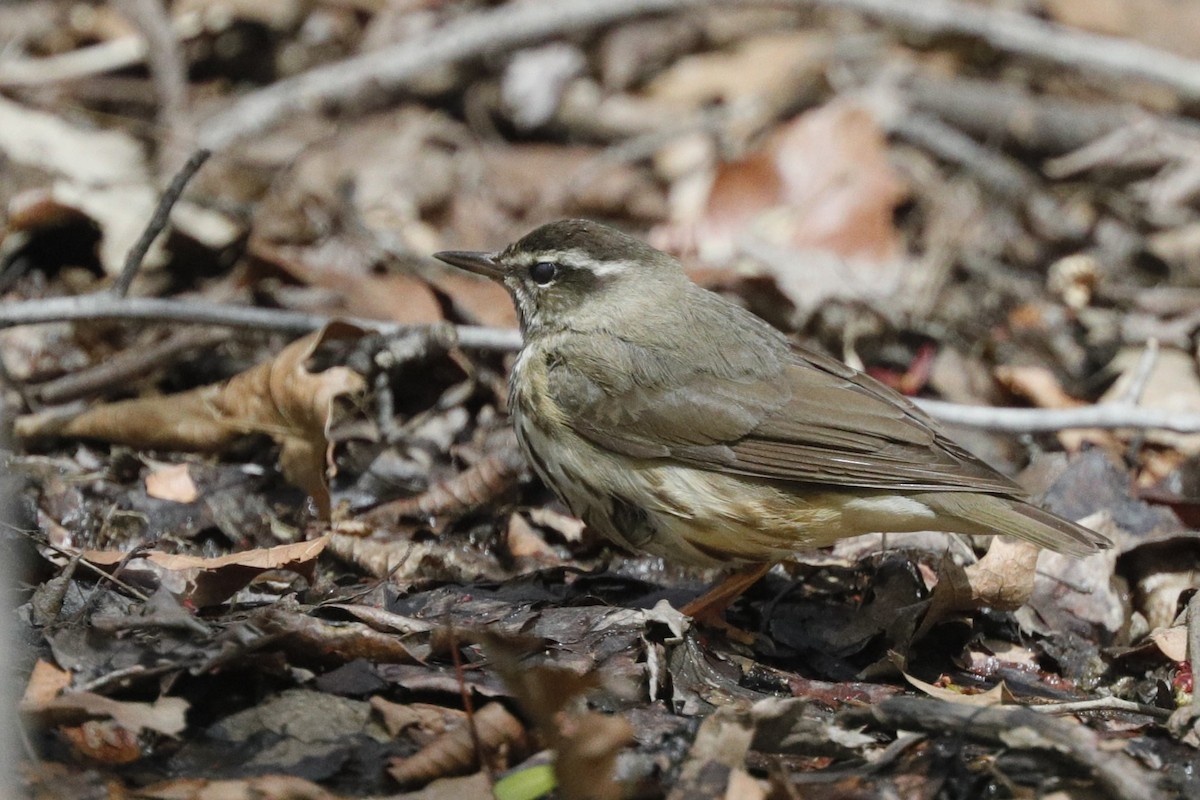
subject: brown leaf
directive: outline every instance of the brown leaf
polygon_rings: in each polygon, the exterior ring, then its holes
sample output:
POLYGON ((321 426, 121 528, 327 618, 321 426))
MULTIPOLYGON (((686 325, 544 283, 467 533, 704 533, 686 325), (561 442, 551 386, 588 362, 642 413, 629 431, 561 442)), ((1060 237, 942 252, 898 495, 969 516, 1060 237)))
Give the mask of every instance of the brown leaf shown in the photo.
POLYGON ((186 727, 185 717, 189 704, 185 699, 172 697, 161 697, 153 703, 123 702, 89 692, 72 692, 55 697, 45 702, 27 705, 23 702, 20 709, 22 713, 50 723, 74 722, 88 719, 109 718, 121 726, 135 733, 146 730, 174 736, 182 732, 186 727))
POLYGON ((125 764, 132 763, 142 758, 144 754, 136 732, 109 720, 88 720, 77 726, 68 726, 60 727, 59 731, 72 745, 79 754, 86 759, 104 764, 125 764))
POLYGON ((703 226, 704 238, 732 240, 767 211, 773 211, 772 228, 778 232, 773 241, 788 248, 824 250, 846 257, 884 264, 898 257, 900 242, 893 221, 894 209, 906 193, 905 187, 888 163, 885 137, 870 110, 851 102, 837 101, 803 114, 783 126, 759 151, 741 161, 722 165, 710 193, 703 226))
MULTIPOLYGON (((380 275, 371 270, 358 249, 343 253, 353 245, 337 240, 329 240, 318 245, 306 246, 269 243, 261 239, 252 239, 250 247, 253 255, 278 267, 304 284, 329 290, 342 301, 337 308, 328 310, 338 314, 383 320, 404 324, 427 324, 439 322, 444 318, 440 304, 431 286, 419 277, 395 272, 380 275), (355 261, 352 265, 341 264, 347 259, 355 261)), ((503 289, 492 284, 503 295, 503 289)))
POLYGON ((914 687, 928 695, 940 699, 962 704, 983 707, 1012 703, 1014 699, 1006 684, 1002 681, 987 691, 970 693, 963 691, 931 684, 914 677, 907 672, 903 672, 904 678, 914 687))
POLYGON ((42 659, 38 659, 33 668, 20 702, 21 710, 42 708, 51 702, 70 684, 72 677, 70 672, 59 668, 42 659))
POLYGON ((1187 660, 1187 647, 1188 631, 1186 625, 1179 625, 1170 628, 1157 630, 1150 634, 1150 638, 1163 654, 1173 661, 1180 662, 1187 660))
POLYGON ((192 503, 197 499, 198 495, 197 487, 191 477, 188 464, 183 463, 156 466, 147 476, 145 482, 147 496, 179 503, 192 503))
POLYGON ((938 571, 938 582, 934 589, 926 615, 913 639, 919 639, 935 624, 955 612, 972 611, 987 607, 1003 610, 1014 610, 1027 602, 1033 592, 1039 549, 1030 543, 998 536, 992 538, 988 551, 979 561, 964 568, 947 558, 940 563, 938 571))
MULTIPOLYGON (((469 724, 464 719, 464 723, 448 731, 412 756, 391 759, 388 773, 402 786, 422 785, 436 778, 473 772, 479 765, 475 742, 469 724)), ((484 756, 491 757, 501 750, 518 745, 523 741, 525 734, 523 725, 498 702, 492 702, 479 709, 474 716, 474 724, 484 756)))
POLYGON ((600 685, 600 676, 594 672, 580 674, 571 670, 547 665, 525 666, 520 662, 526 643, 518 639, 486 634, 481 638, 486 652, 493 660, 496 668, 525 711, 532 719, 542 741, 555 751, 555 770, 560 794, 564 800, 617 800, 624 796, 623 787, 612 775, 617 756, 633 739, 633 729, 624 718, 574 709, 585 692, 600 685))
POLYGON ((646 93, 652 98, 683 110, 698 109, 716 102, 727 103, 744 99, 751 95, 772 93, 782 86, 808 78, 813 80, 824 67, 830 51, 829 38, 821 34, 792 31, 760 35, 746 40, 731 51, 711 50, 679 59, 650 82, 646 93))
POLYGON ((333 367, 315 375, 305 365, 318 346, 329 339, 358 338, 363 331, 345 323, 335 322, 292 343, 270 361, 254 367, 221 384, 214 384, 172 396, 140 398, 96 406, 67 421, 29 415, 16 420, 15 431, 21 437, 56 436, 94 438, 138 447, 217 452, 248 433, 266 433, 281 445, 280 462, 284 477, 310 494, 324 519, 331 513, 325 472, 332 467, 327 436, 336 399, 364 391, 365 380, 346 367, 333 367))
POLYGON ((226 600, 263 572, 274 570, 288 570, 311 578, 318 557, 329 541, 328 535, 309 541, 241 552, 214 558, 172 554, 158 551, 148 551, 129 558, 129 553, 114 551, 85 551, 82 555, 88 562, 101 567, 114 566, 124 562, 126 571, 146 569, 153 573, 164 587, 177 597, 189 599, 196 607, 212 606, 226 600))

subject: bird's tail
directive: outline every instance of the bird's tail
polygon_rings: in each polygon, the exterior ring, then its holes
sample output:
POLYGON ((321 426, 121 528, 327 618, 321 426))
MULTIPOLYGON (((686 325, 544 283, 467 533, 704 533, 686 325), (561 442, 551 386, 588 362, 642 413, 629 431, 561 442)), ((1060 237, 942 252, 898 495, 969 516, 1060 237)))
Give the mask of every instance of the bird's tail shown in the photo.
POLYGON ((1085 556, 1110 547, 1113 543, 1103 535, 1023 501, 992 495, 965 493, 942 492, 921 495, 921 499, 940 513, 962 521, 961 533, 993 535, 1006 535, 1028 541, 1041 547, 1073 556, 1085 556))

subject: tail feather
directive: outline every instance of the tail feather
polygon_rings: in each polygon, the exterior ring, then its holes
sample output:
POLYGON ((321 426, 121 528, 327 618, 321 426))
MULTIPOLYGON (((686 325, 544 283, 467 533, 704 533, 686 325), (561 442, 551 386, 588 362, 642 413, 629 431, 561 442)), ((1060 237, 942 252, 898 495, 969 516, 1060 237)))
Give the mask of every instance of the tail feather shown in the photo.
POLYGON ((1074 556, 1086 556, 1111 546, 1112 542, 1103 535, 1023 501, 991 495, 963 493, 932 493, 922 495, 923 500, 939 512, 961 520, 964 524, 960 533, 1006 535, 1030 542, 1044 548, 1074 556))

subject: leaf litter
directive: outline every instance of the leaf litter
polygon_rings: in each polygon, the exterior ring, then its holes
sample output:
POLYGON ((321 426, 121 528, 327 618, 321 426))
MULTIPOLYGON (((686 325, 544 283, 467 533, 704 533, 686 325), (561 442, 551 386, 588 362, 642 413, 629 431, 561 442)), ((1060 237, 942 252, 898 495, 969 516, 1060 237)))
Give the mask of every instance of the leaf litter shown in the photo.
MULTIPOLYGON (((7 407, 20 410, 1 485, 18 512, 3 538, 25 588, 13 596, 24 645, 14 659, 28 686, 21 710, 35 755, 23 777, 31 796, 82 797, 106 787, 127 797, 473 797, 517 791, 580 797, 1189 796, 1199 790, 1191 654, 1198 569, 1195 434, 1127 428, 1013 435, 954 430, 967 445, 1025 483, 1053 511, 1109 532, 1117 547, 1083 560, 933 535, 866 537, 777 566, 727 613, 746 641, 690 624, 675 611, 720 575, 610 550, 562 507, 522 464, 505 423, 508 353, 459 346, 455 325, 514 326, 513 308, 498 286, 446 271, 428 257, 435 249, 494 249, 548 219, 582 215, 616 223, 681 256, 692 275, 788 331, 908 393, 965 403, 1070 410, 1102 403, 1197 414, 1197 291, 1194 99, 1176 85, 1054 62, 1071 48, 1034 58, 984 34, 913 32, 898 9, 863 14, 818 3, 809 9, 697 7, 499 47, 430 71, 401 90, 379 81, 318 108, 303 104, 220 150, 189 188, 133 285, 132 298, 170 297, 420 326, 377 337, 338 321, 317 334, 238 332, 150 355, 173 323, 100 318, 1 329, 7 407), (69 377, 87 408, 44 404, 69 377), (1144 379, 1137 369, 1149 341, 1161 347, 1144 379), (1065 720, 1032 712, 1064 704, 1065 720)), ((0 288, 7 306, 68 295, 85 304, 100 296, 149 216, 173 158, 155 112, 175 58, 195 117, 398 41, 421 41, 488 7, 281 5, 275 14, 202 2, 172 8, 182 48, 106 50, 138 43, 117 4, 46 25, 53 2, 3 10, 4 75, 44 75, 0 100, 0 288), (70 55, 72 81, 52 77, 70 55)), ((1189 12, 1153 1, 1133 12, 1055 1, 1041 9, 1047 19, 1194 56, 1180 32, 1189 12)), ((970 4, 1002 28, 1027 11, 970 4)))

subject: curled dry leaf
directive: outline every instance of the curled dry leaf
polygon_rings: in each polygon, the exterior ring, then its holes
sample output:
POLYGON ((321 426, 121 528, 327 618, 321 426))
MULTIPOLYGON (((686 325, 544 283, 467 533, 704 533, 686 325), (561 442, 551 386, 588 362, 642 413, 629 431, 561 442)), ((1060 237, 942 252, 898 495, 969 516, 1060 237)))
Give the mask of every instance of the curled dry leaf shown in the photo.
MULTIPOLYGON (((402 786, 422 785, 436 778, 472 772, 479 767, 478 753, 469 724, 465 722, 435 739, 413 756, 391 760, 388 772, 402 786)), ((525 737, 524 726, 501 703, 493 702, 482 707, 474 716, 474 724, 484 756, 491 758, 504 749, 520 745, 525 737)))
POLYGON ((280 465, 286 478, 310 494, 324 519, 330 518, 330 500, 326 480, 327 469, 332 469, 327 435, 337 398, 360 393, 366 388, 364 378, 346 367, 333 367, 315 375, 305 365, 318 347, 327 340, 357 338, 364 333, 357 327, 336 321, 286 347, 274 360, 258 365, 226 381, 172 396, 140 398, 96 406, 67 421, 30 415, 17 419, 14 430, 22 439, 49 436, 93 438, 138 447, 212 452, 221 450, 248 433, 269 434, 281 446, 280 465))
POLYGON ((938 622, 955 612, 972 611, 987 607, 1003 610, 1015 610, 1029 600, 1034 588, 1039 548, 1023 541, 998 536, 993 538, 986 554, 979 561, 964 568, 948 558, 939 563, 938 575, 939 579, 930 601, 930 605, 914 639, 919 639, 938 622))
POLYGON ((177 597, 186 599, 198 607, 215 605, 229 598, 261 573, 274 570, 287 570, 311 578, 318 557, 329 541, 328 535, 309 541, 236 553, 214 558, 172 554, 158 551, 147 551, 130 558, 128 553, 115 551, 85 551, 82 555, 87 561, 102 568, 124 564, 123 573, 150 572, 160 584, 177 597))
POLYGON ((1014 699, 1006 684, 1002 681, 987 691, 970 693, 928 683, 913 676, 906 672, 902 672, 904 678, 915 688, 932 697, 957 703, 983 707, 1012 703, 1014 699))

